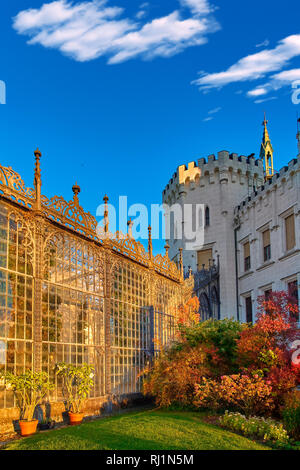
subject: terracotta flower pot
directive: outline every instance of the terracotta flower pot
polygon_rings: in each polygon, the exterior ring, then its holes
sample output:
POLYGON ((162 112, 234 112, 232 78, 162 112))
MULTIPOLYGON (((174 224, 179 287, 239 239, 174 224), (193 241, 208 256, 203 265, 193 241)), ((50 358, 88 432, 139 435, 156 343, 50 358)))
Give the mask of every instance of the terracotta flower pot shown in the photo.
POLYGON ((70 425, 77 425, 81 424, 82 420, 83 420, 84 414, 82 413, 75 413, 69 412, 69 417, 70 425))
POLYGON ((27 421, 21 420, 19 422, 21 432, 21 436, 25 437, 33 434, 36 433, 38 422, 38 420, 27 421))

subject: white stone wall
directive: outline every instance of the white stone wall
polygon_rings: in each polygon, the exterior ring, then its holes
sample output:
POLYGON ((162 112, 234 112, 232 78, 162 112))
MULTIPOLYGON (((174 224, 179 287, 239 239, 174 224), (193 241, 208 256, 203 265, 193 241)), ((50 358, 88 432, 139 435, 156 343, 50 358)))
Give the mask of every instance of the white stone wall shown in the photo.
MULTIPOLYGON (((178 240, 174 239, 175 226, 171 225, 171 235, 169 239, 170 249, 169 253, 171 260, 177 256, 179 248, 183 248, 183 263, 186 271, 190 265, 194 272, 197 268, 197 250, 212 248, 214 258, 220 257, 220 284, 221 318, 230 317, 236 318, 237 313, 236 290, 235 247, 233 223, 234 219, 234 208, 245 198, 253 192, 253 186, 258 187, 263 184, 263 165, 261 161, 251 157, 238 157, 238 155, 224 151, 218 153, 218 159, 213 155, 209 156, 207 161, 199 158, 198 164, 192 162, 187 167, 181 166, 173 176, 163 193, 163 202, 169 205, 178 204, 182 207, 187 204, 202 204, 210 208, 210 225, 204 229, 204 235, 203 244, 192 243, 191 249, 187 250, 187 241, 184 237, 178 240)), ((202 229, 197 227, 198 232, 202 229)), ((178 232, 180 227, 176 227, 178 232)))
POLYGON ((288 166, 282 169, 278 177, 276 176, 256 193, 252 194, 250 200, 245 201, 235 210, 236 222, 240 224, 237 232, 238 240, 238 268, 239 303, 240 319, 244 322, 246 318, 245 305, 245 298, 251 294, 252 299, 254 320, 257 307, 257 297, 269 288, 273 290, 286 290, 289 282, 297 279, 300 287, 300 155, 298 158, 290 162, 288 166), (284 218, 292 212, 295 216, 296 248, 286 253, 285 242, 285 227, 284 218), (264 264, 262 237, 262 232, 268 228, 271 232, 271 260, 264 264), (246 241, 250 241, 251 268, 248 273, 244 273, 244 260, 243 245, 246 241))

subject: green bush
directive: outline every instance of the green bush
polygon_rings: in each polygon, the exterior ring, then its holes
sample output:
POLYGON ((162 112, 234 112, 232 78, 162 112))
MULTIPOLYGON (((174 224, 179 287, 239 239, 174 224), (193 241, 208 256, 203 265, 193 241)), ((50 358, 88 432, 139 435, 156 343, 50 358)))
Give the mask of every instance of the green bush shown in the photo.
MULTIPOLYGON (((191 347, 195 347, 201 344, 215 348, 223 364, 223 367, 232 373, 238 370, 237 363, 237 340, 239 339, 241 332, 248 326, 230 319, 218 320, 208 320, 192 327, 181 327, 180 329, 181 337, 184 343, 188 343, 191 347)), ((220 361, 217 368, 217 369, 221 366, 220 361)), ((216 372, 220 372, 218 369, 216 372)), ((225 372, 223 369, 222 373, 225 372)))
POLYGON ((287 430, 292 437, 296 439, 300 439, 300 407, 299 407, 295 409, 291 408, 288 408, 284 409, 282 413, 284 425, 287 430))
POLYGON ((88 397, 94 383, 94 366, 89 365, 84 363, 84 364, 77 366, 70 364, 62 363, 56 364, 56 373, 58 376, 63 378, 64 388, 66 394, 68 411, 75 413, 81 413, 83 404, 88 397))
POLYGON ((38 404, 40 404, 49 392, 54 389, 54 384, 50 382, 49 375, 45 372, 34 372, 29 370, 19 375, 16 375, 10 372, 0 371, 0 383, 8 390, 12 390, 16 398, 18 406, 20 410, 20 419, 28 421, 33 420, 35 409, 38 404))
POLYGON ((271 419, 267 419, 258 417, 253 417, 247 418, 243 415, 239 413, 231 413, 227 412, 219 419, 222 426, 230 430, 241 433, 246 436, 260 439, 266 442, 271 441, 269 442, 287 443, 289 439, 289 436, 282 423, 279 423, 271 419))
POLYGON ((246 327, 237 322, 227 319, 220 321, 209 320, 190 327, 180 325, 179 330, 179 336, 176 342, 161 352, 151 365, 145 368, 140 375, 144 376, 143 390, 145 395, 155 396, 156 404, 163 407, 175 406, 180 407, 192 406, 195 395, 195 384, 201 384, 203 377, 214 378, 230 373, 235 370, 237 361, 236 352, 236 345, 241 331, 246 327))

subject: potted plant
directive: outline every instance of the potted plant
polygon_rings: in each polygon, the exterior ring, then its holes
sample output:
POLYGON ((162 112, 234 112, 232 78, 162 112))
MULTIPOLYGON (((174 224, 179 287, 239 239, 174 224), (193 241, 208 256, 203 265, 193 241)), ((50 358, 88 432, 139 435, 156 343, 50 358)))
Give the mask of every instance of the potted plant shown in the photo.
POLYGON ((33 418, 36 406, 41 403, 42 399, 46 396, 48 392, 54 388, 54 385, 50 382, 48 374, 45 372, 39 372, 27 371, 22 374, 16 375, 10 372, 2 373, 1 376, 6 389, 13 391, 16 397, 17 403, 20 410, 20 418, 19 423, 22 436, 28 436, 35 433, 37 428, 38 420, 33 418))
POLYGON ((58 363, 56 366, 56 374, 63 379, 63 389, 66 394, 66 402, 67 410, 69 415, 70 425, 78 425, 82 422, 84 415, 82 411, 82 406, 88 395, 93 385, 94 367, 87 364, 83 364, 79 366, 63 363, 58 363))

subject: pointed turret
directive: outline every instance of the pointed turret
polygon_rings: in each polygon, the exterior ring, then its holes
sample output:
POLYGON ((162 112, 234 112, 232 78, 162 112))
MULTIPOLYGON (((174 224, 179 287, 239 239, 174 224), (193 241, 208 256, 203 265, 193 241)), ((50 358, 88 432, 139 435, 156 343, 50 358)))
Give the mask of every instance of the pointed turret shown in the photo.
POLYGON ((264 162, 265 172, 265 176, 266 180, 271 178, 274 174, 273 157, 274 152, 269 135, 268 129, 267 126, 268 122, 266 118, 266 113, 264 116, 264 120, 262 124, 264 127, 263 139, 262 141, 260 153, 260 157, 264 162))

